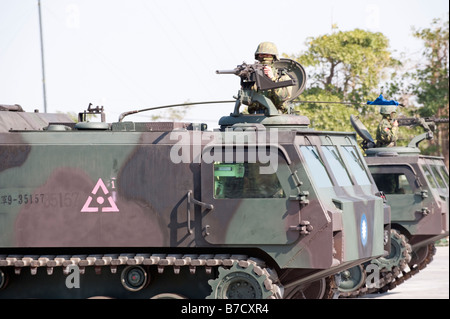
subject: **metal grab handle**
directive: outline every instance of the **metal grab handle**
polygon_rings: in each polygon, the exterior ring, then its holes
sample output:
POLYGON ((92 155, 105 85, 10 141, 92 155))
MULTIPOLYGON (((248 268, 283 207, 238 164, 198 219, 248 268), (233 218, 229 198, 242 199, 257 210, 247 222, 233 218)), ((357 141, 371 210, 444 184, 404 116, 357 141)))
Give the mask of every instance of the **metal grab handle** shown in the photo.
POLYGON ((215 207, 211 204, 208 204, 197 200, 191 195, 193 194, 192 190, 189 190, 187 194, 187 200, 188 204, 187 209, 187 223, 188 233, 192 235, 192 231, 190 225, 190 220, 191 212, 190 208, 191 206, 191 202, 212 211, 214 208, 215 207))

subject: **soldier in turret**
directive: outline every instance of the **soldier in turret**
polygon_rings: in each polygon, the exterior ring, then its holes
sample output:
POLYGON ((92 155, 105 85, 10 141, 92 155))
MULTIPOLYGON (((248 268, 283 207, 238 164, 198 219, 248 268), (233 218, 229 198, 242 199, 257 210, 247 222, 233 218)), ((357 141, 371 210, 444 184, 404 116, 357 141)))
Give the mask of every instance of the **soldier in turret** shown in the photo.
POLYGON ((382 115, 382 119, 379 124, 377 128, 376 135, 376 147, 390 147, 395 146, 396 142, 398 138, 398 124, 397 120, 393 120, 396 114, 396 105, 381 105, 380 110, 380 114, 382 115))
MULTIPOLYGON (((264 74, 274 82, 278 82, 290 80, 290 77, 274 67, 274 62, 279 60, 277 47, 271 42, 261 42, 258 46, 255 52, 255 59, 264 65, 264 74)), ((287 108, 285 103, 291 96, 292 88, 290 86, 263 91, 261 93, 271 100, 280 113, 287 113, 287 108)), ((261 106, 254 104, 249 106, 248 108, 249 114, 259 110, 261 106)))

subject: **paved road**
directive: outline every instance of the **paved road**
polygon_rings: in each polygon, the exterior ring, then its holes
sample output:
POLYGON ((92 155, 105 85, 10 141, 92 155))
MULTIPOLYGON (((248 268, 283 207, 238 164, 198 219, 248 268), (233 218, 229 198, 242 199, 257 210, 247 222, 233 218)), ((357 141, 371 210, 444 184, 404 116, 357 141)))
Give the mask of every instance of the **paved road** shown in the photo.
POLYGON ((411 278, 396 288, 383 294, 375 294, 367 295, 359 299, 449 299, 449 246, 443 247, 436 247, 437 251, 432 262, 427 267, 411 278))

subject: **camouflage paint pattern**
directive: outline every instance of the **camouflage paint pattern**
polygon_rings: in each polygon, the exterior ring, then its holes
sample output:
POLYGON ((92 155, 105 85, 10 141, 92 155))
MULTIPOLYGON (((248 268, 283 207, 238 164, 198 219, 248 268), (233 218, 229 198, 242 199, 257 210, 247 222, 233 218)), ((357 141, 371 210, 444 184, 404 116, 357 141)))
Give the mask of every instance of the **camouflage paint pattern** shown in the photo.
MULTIPOLYGON (((0 255, 10 255, 16 252, 32 254, 49 248, 53 251, 97 251, 110 247, 137 252, 141 250, 189 253, 201 251, 213 254, 231 252, 260 258, 277 272, 281 285, 287 288, 325 277, 384 254, 387 246, 383 241, 385 230, 389 230, 390 216, 380 197, 374 195, 377 189, 359 150, 354 133, 320 132, 308 128, 302 117, 279 115, 272 120, 267 118, 261 132, 252 135, 241 144, 214 144, 235 135, 238 139, 256 118, 255 129, 261 130, 261 117, 243 116, 234 119, 234 125, 224 125, 221 131, 196 131, 187 123, 141 123, 125 122, 100 125, 85 123, 58 125, 46 130, 18 128, 0 132, 0 255), (276 175, 285 196, 261 198, 216 198, 215 170, 218 160, 206 162, 204 156, 219 153, 221 163, 234 163, 240 146, 245 161, 249 159, 253 145, 275 152, 276 175), (173 162, 174 147, 178 156, 188 161, 173 162), (346 175, 347 184, 341 184, 341 173, 346 175), (269 142, 272 134, 276 134, 276 143, 269 142), (225 148, 232 153, 221 152, 225 148), (336 162, 342 167, 336 170, 336 162), (317 164, 321 171, 315 171, 317 164)), ((5 113, 9 117, 27 117, 28 113, 0 112, 0 124, 5 113)), ((0 294, 8 297, 6 288, 0 294)))
POLYGON ((389 176, 404 176, 403 189, 389 189, 389 185, 379 185, 379 189, 385 192, 388 203, 391 207, 391 213, 392 227, 400 229, 405 232, 413 248, 431 243, 449 235, 449 207, 448 184, 448 172, 442 157, 420 155, 420 149, 411 147, 391 147, 389 148, 375 148, 366 150, 366 161, 374 178, 385 179, 389 176))
MULTIPOLYGON (((377 142, 376 147, 371 135, 358 117, 351 116, 350 120, 352 125, 363 140, 361 145, 365 152, 365 160, 368 165, 374 180, 379 190, 387 200, 391 212, 390 253, 385 256, 373 260, 360 266, 349 269, 341 273, 341 279, 339 289, 342 297, 355 297, 370 293, 382 293, 395 288, 417 274, 431 262, 435 253, 434 242, 439 239, 448 236, 448 219, 449 211, 448 188, 449 179, 448 172, 441 157, 422 156, 417 144, 426 139, 431 139, 433 135, 424 119, 409 119, 415 123, 420 123, 424 128, 426 132, 413 138, 406 147, 398 147, 386 140, 384 146, 380 147, 380 127, 390 123, 381 123, 377 131, 377 142), (378 269, 378 275, 373 275, 374 269, 378 269)), ((389 114, 395 110, 395 106, 382 106, 380 113, 389 114)), ((387 118, 383 118, 383 122, 389 122, 387 118)))

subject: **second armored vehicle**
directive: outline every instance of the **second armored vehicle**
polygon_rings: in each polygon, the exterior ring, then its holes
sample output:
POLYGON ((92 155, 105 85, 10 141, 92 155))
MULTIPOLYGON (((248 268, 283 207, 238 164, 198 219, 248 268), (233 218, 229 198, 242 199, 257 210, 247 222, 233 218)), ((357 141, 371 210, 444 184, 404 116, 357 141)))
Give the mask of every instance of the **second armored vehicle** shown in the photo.
POLYGON ((449 235, 449 174, 442 157, 422 155, 418 146, 421 141, 433 138, 433 129, 436 122, 448 122, 448 119, 432 119, 412 118, 407 120, 399 118, 399 125, 419 125, 426 129, 424 133, 414 137, 407 146, 381 147, 373 147, 375 143, 367 129, 359 119, 352 116, 351 121, 355 129, 362 138, 366 156, 364 157, 379 190, 384 192, 387 202, 391 208, 391 249, 389 255, 376 259, 364 265, 353 268, 343 272, 340 290, 342 296, 355 296, 368 293, 383 292, 394 288, 417 273, 432 261, 435 251, 434 242, 449 235), (368 265, 377 265, 380 275, 368 287, 365 280, 370 272, 365 272, 368 265))

